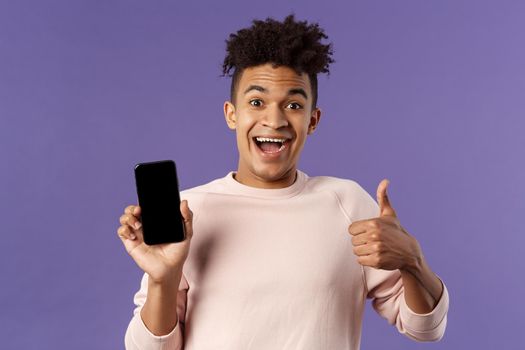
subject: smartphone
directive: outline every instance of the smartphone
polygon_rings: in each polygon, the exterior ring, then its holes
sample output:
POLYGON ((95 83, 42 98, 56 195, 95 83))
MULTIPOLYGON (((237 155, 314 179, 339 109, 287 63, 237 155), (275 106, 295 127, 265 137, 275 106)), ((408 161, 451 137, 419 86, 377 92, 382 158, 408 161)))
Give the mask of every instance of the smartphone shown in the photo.
POLYGON ((162 160, 153 162, 141 163, 136 164, 134 170, 138 200, 141 211, 141 219, 143 231, 144 242, 149 245, 178 242, 185 240, 185 231, 182 216, 180 210, 180 198, 178 180, 175 162, 172 160, 162 160))

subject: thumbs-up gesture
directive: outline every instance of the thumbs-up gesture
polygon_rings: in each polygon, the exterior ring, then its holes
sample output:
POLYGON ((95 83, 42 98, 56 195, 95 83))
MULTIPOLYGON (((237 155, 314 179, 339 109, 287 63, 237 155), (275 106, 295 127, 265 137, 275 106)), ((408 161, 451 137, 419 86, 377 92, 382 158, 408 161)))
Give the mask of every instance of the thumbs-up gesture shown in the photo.
POLYGON ((416 239, 409 234, 401 225, 387 195, 388 180, 384 179, 380 183, 377 189, 377 199, 380 209, 379 216, 372 219, 356 221, 349 226, 348 230, 352 237, 353 250, 358 262, 364 266, 370 266, 379 269, 391 270, 400 269, 400 270, 415 266, 421 261, 422 257, 420 246, 416 239))

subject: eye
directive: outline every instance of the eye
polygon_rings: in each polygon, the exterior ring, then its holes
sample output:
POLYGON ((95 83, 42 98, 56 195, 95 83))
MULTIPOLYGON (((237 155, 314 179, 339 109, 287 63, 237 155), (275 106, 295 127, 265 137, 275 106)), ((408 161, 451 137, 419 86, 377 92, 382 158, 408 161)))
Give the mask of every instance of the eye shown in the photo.
POLYGON ((289 107, 294 110, 301 109, 302 109, 302 105, 296 102, 289 103, 287 107, 289 107))
POLYGON ((254 107, 258 107, 262 106, 262 100, 258 99, 253 99, 249 101, 249 104, 254 107))

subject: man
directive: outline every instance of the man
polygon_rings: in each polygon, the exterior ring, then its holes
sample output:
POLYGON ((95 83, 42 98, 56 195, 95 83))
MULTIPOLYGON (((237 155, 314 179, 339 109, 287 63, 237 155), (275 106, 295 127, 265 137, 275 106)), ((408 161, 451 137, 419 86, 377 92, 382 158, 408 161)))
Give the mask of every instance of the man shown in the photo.
POLYGON ((291 14, 282 23, 271 19, 253 22, 251 27, 230 35, 223 71, 226 75, 233 68, 231 100, 224 103, 225 120, 236 133, 239 158, 238 170, 204 185, 181 192, 181 209, 187 234, 184 242, 153 246, 143 244, 139 206, 129 205, 120 219, 119 235, 127 251, 145 273, 135 298, 136 308, 125 337, 126 348, 134 349, 359 349, 361 325, 366 298, 372 298, 374 308, 401 332, 412 338, 423 341, 438 340, 443 336, 448 308, 448 293, 441 281, 428 267, 417 241, 401 225, 386 193, 388 181, 383 179, 377 190, 378 205, 355 181, 323 176, 310 177, 296 167, 307 137, 315 131, 322 113, 317 106, 317 73, 328 72, 332 52, 331 45, 323 45, 319 41, 327 37, 317 24, 297 23, 291 14))

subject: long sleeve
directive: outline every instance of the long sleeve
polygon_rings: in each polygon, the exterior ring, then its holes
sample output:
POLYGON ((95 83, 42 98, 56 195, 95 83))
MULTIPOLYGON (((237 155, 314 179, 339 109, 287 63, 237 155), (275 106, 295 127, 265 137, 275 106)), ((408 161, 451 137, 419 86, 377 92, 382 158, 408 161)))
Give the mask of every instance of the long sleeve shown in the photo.
MULTIPOLYGON (((449 297, 447 289, 442 281, 443 291, 441 297, 436 306, 429 314, 418 314, 412 311, 406 304, 401 274, 398 270, 392 271, 381 270, 363 266, 363 271, 367 292, 367 297, 372 299, 372 304, 375 310, 391 324, 395 324, 399 332, 413 339, 421 341, 436 341, 442 338, 446 328, 449 303, 449 297)), ((357 221, 377 217, 379 213, 379 207, 375 200, 358 184, 353 181, 347 181, 344 189, 340 195, 343 210, 347 215, 350 221, 357 221)))
POLYGON ((440 299, 435 307, 431 312, 424 314, 418 314, 411 310, 406 303, 404 296, 404 290, 401 275, 398 270, 392 271, 379 270, 368 267, 364 267, 364 271, 367 288, 367 297, 372 299, 372 305, 377 312, 391 324, 395 324, 399 332, 415 340, 422 341, 436 341, 442 338, 446 329, 449 300, 448 291, 443 283, 443 292, 440 299))
POLYGON ((148 281, 148 275, 144 274, 139 291, 135 294, 134 301, 136 306, 133 317, 129 323, 125 337, 125 345, 127 350, 179 350, 183 348, 184 342, 184 326, 186 309, 188 282, 183 274, 177 296, 177 314, 178 320, 176 326, 169 334, 161 336, 157 336, 151 333, 145 325, 140 315, 140 312, 146 300, 148 281))

